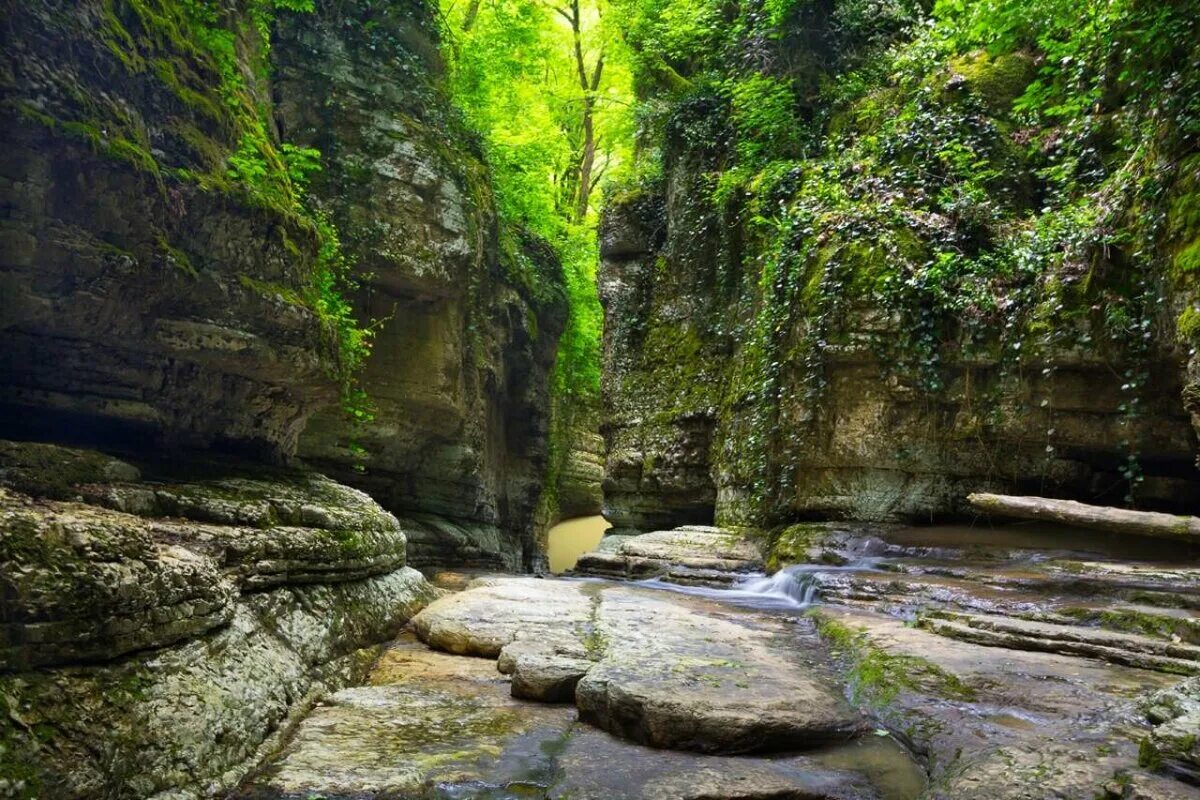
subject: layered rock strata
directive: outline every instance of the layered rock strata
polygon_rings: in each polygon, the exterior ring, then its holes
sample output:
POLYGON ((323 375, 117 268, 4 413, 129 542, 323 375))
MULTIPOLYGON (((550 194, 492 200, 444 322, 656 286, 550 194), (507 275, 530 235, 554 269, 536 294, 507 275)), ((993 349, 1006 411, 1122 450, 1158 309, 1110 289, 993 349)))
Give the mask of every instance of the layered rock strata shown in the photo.
POLYGON ((0 693, 9 725, 0 752, 0 793, 17 797, 190 797, 214 792, 240 777, 261 746, 294 721, 321 694, 360 677, 373 658, 371 646, 394 636, 409 617, 437 594, 416 571, 405 567, 405 538, 398 522, 362 493, 315 474, 257 468, 247 472, 218 461, 190 477, 149 465, 145 478, 134 465, 92 452, 0 441, 0 483, 20 489, 0 488, 0 693))
POLYGON ((567 314, 560 265, 547 247, 498 224, 485 164, 444 93, 433 6, 353 2, 290 17, 278 32, 272 47, 279 123, 289 138, 322 151, 324 168, 312 181, 311 192, 338 227, 345 250, 362 285, 354 298, 356 316, 375 331, 371 356, 360 381, 371 405, 371 419, 352 419, 334 407, 315 416, 301 442, 300 455, 337 479, 366 490, 390 511, 411 521, 413 563, 528 570, 538 558, 533 518, 546 468, 550 406, 549 373, 567 314))
MULTIPOLYGON (((945 390, 933 395, 890 374, 874 342, 896 336, 894 320, 866 304, 852 305, 838 321, 838 340, 822 351, 825 374, 819 413, 803 388, 806 365, 799 359, 784 366, 785 399, 770 411, 777 431, 765 439, 750 429, 755 398, 738 396, 735 384, 749 344, 734 335, 746 310, 736 294, 714 291, 713 267, 739 257, 736 237, 701 205, 703 168, 683 146, 673 144, 663 192, 632 196, 609 208, 603 225, 600 290, 605 309, 605 514, 617 529, 652 530, 691 523, 756 524, 821 517, 888 521, 970 513, 963 498, 976 491, 1022 492, 1093 499, 1120 499, 1104 489, 1120 483, 1121 441, 1136 441, 1144 457, 1143 503, 1194 512, 1200 479, 1194 468, 1196 436, 1181 402, 1185 367, 1169 342, 1153 353, 1142 414, 1131 420, 1122 411, 1129 399, 1112 377, 1110 357, 1075 347, 1046 351, 1024 373, 1017 398, 1007 406, 987 399, 1011 391, 1009 369, 1000 357, 943 357, 945 390), (776 489, 751 486, 749 463, 786 464, 776 489)), ((806 332, 800 323, 793 332, 797 349, 806 332)), ((1083 331, 1084 339, 1099 338, 1097 331, 1083 331)))
MULTIPOLYGON (((790 526, 758 540, 770 569, 778 570, 764 593, 755 593, 745 572, 733 572, 724 583, 740 591, 695 590, 730 604, 782 610, 813 619, 846 684, 847 696, 919 757, 932 779, 922 798, 1104 797, 1113 800, 1173 800, 1198 796, 1195 743, 1200 737, 1194 676, 1200 668, 1200 553, 1183 541, 1162 542, 1147 551, 1144 538, 1045 525, 910 528, 846 523, 807 523, 790 526), (791 604, 770 595, 789 582, 791 604)), ((695 583, 686 548, 665 551, 661 533, 639 537, 616 537, 622 550, 644 538, 668 566, 659 568, 660 585, 695 583)), ((722 581, 706 575, 703 583, 721 587, 722 581)))
MULTIPOLYGON (((0 72, 3 89, 0 242, 0 427, 30 437, 36 431, 58 438, 226 447, 277 458, 293 450, 307 418, 319 407, 336 401, 339 358, 335 333, 314 302, 319 265, 318 238, 312 224, 295 213, 290 195, 269 203, 252 185, 231 180, 226 158, 246 147, 254 105, 271 96, 258 63, 265 55, 253 27, 244 27, 227 81, 216 59, 190 38, 194 27, 182 8, 88 1, 68 5, 37 1, 6 9, 0 72)), ((279 140, 262 130, 261 152, 278 154, 279 140)))

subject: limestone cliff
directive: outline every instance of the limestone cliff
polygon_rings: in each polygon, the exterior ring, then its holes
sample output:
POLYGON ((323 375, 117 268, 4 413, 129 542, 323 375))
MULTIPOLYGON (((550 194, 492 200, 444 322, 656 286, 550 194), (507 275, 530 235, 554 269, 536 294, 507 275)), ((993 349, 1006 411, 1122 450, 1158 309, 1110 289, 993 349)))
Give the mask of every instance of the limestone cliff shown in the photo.
POLYGON ((163 444, 226 449, 278 461, 299 453, 322 470, 369 491, 391 511, 408 517, 414 561, 529 568, 537 561, 533 517, 546 467, 549 373, 566 314, 560 266, 546 246, 497 221, 483 158, 444 96, 433 8, 426 3, 320 3, 309 13, 276 12, 259 3, 95 2, 59 9, 56 3, 13 4, 5 13, 3 69, 5 153, 0 157, 0 185, 5 207, 0 229, 0 428, 19 437, 91 442, 146 451, 163 444), (355 325, 374 331, 373 352, 354 389, 346 388, 357 351, 355 325), (345 413, 338 395, 357 402, 358 417, 345 413))
POLYGON ((0 589, 0 698, 6 722, 0 730, 0 795, 8 797, 186 797, 212 793, 238 780, 260 751, 325 692, 360 677, 379 651, 372 646, 395 635, 407 620, 436 594, 416 571, 405 567, 405 537, 397 520, 363 494, 318 475, 215 460, 181 469, 177 462, 145 462, 139 466, 98 453, 45 445, 0 441, 0 589))
POLYGON ((336 400, 337 333, 320 308, 318 232, 299 208, 283 162, 279 138, 261 121, 257 109, 269 98, 263 41, 245 15, 230 7, 226 26, 188 16, 183 7, 164 3, 95 2, 5 3, 0 83, 3 87, 0 238, 0 419, 8 430, 73 438, 140 439, 146 448, 160 442, 198 446, 219 445, 276 457, 291 452, 310 413, 336 400), (225 51, 202 44, 222 32, 225 51), (236 157, 254 176, 246 179, 232 165, 236 157))
MULTIPOLYGON (((640 145, 660 174, 610 198, 602 231, 601 297, 605 307, 605 509, 616 527, 652 529, 688 523, 769 525, 804 518, 924 519, 964 513, 967 492, 989 489, 1049 495, 1195 511, 1200 500, 1196 417, 1197 309, 1194 265, 1196 163, 1188 112, 1164 121, 1147 93, 1114 85, 1069 128, 1059 107, 1040 119, 1027 110, 1057 79, 1038 51, 983 52, 957 45, 953 14, 927 23, 913 4, 895 3, 872 19, 858 17, 854 3, 799 4, 779 20, 745 11, 726 50, 644 68, 641 89, 661 114, 640 145), (697 70, 691 82, 660 77, 672 66, 697 70)), ((1195 80, 1171 77, 1176 64, 1196 62, 1182 39, 1146 63, 1128 64, 1145 86, 1162 86, 1178 109, 1197 107, 1195 80)))
POLYGON ((442 98, 431 8, 423 3, 320 3, 309 13, 298 3, 89 0, 3 4, 0 212, 0 435, 22 441, 0 441, 0 760, 0 797, 189 797, 220 793, 321 694, 358 678, 383 643, 436 593, 407 562, 410 543, 415 561, 526 568, 537 561, 533 519, 547 456, 548 374, 566 313, 558 264, 540 243, 497 224, 482 159, 442 98), (351 379, 366 324, 378 332, 365 372, 351 379), (303 457, 357 490, 295 462, 298 448, 303 457), (357 423, 346 422, 345 401, 357 402, 357 423))
POLYGON ((407 522, 413 562, 516 568, 532 567, 539 554, 533 536, 533 514, 545 469, 549 408, 548 377, 567 312, 560 267, 550 250, 498 225, 484 163, 451 108, 439 82, 442 69, 431 5, 361 3, 333 5, 290 18, 273 44, 280 125, 290 139, 321 149, 326 163, 312 191, 341 230, 343 244, 364 284, 354 300, 359 319, 377 332, 362 382, 375 418, 357 422, 333 408, 316 416, 301 442, 301 455, 323 470, 366 491, 407 522))

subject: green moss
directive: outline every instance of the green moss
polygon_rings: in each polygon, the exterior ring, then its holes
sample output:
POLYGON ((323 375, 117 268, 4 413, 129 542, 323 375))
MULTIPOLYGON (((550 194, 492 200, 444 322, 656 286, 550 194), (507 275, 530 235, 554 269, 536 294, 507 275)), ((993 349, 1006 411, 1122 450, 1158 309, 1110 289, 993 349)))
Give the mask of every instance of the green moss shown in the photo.
POLYGON ((973 700, 976 692, 958 677, 929 661, 916 656, 892 654, 872 643, 865 630, 856 629, 819 612, 813 612, 820 637, 848 661, 847 676, 853 701, 880 708, 890 705, 902 690, 917 690, 952 699, 973 700))
POLYGON ((952 73, 964 79, 968 90, 980 97, 993 113, 1002 114, 1010 110, 1014 101, 1023 94, 1038 70, 1033 58, 1025 53, 1010 53, 992 56, 983 51, 976 51, 953 59, 948 63, 952 73))
POLYGON ((78 485, 105 481, 135 479, 138 471, 131 466, 96 451, 67 448, 48 444, 0 440, 0 468, 2 472, 0 483, 32 496, 56 499, 66 499, 76 496, 78 485))
POLYGON ((827 531, 826 527, 820 524, 795 524, 772 532, 768 540, 767 553, 765 561, 768 572, 774 572, 789 564, 806 563, 810 560, 809 554, 812 548, 818 545, 820 539, 827 531))
POLYGON ((1094 624, 1106 629, 1140 634, 1165 639, 1177 636, 1183 641, 1191 643, 1200 643, 1200 623, 1191 618, 1182 618, 1166 614, 1154 614, 1132 609, 1104 609, 1074 607, 1062 609, 1061 613, 1086 623, 1094 624))
POLYGON ((1161 768, 1163 764, 1163 759, 1161 754, 1150 737, 1145 737, 1139 742, 1138 757, 1138 765, 1143 768, 1152 770, 1156 770, 1161 768))
POLYGON ((1200 308, 1195 305, 1186 307, 1177 320, 1177 333, 1180 340, 1185 343, 1193 341, 1200 340, 1200 308))
POLYGON ((296 306, 307 307, 307 305, 297 291, 282 285, 259 280, 240 273, 237 277, 240 285, 249 290, 265 298, 282 301, 296 306))

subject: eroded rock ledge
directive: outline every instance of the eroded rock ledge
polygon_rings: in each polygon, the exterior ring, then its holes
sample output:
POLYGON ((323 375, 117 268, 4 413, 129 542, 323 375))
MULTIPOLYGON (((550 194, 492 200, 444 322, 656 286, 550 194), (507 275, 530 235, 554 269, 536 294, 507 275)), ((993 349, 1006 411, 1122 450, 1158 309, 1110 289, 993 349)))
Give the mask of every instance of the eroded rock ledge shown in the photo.
POLYGON ((217 790, 239 778, 263 744, 297 718, 317 696, 360 678, 377 651, 371 646, 395 636, 407 620, 438 593, 405 563, 405 536, 398 521, 362 493, 311 473, 256 468, 252 474, 224 464, 210 465, 201 477, 144 477, 135 466, 97 453, 46 445, 0 442, 0 702, 11 725, 0 742, 0 795, 23 797, 187 797, 217 790))

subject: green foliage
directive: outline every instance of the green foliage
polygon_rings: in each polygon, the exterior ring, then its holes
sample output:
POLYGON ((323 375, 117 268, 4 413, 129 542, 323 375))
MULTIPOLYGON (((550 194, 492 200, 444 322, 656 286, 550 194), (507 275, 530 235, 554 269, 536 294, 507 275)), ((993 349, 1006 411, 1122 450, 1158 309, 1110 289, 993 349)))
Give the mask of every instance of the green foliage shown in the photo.
MULTIPOLYGON (((596 170, 604 177, 619 174, 627 155, 630 126, 628 74, 604 21, 602 4, 592 3, 581 7, 581 57, 589 77, 601 57, 605 58, 596 91, 586 93, 580 86, 571 29, 560 14, 571 9, 566 2, 558 7, 514 0, 495 3, 445 3, 442 8, 442 34, 450 70, 451 94, 470 126, 482 135, 485 154, 492 174, 498 213, 505 228, 525 228, 550 243, 562 262, 571 313, 561 342, 553 380, 556 393, 596 398, 599 391, 599 340, 602 321, 595 285, 597 258, 594 206, 581 219, 572 208, 571 197, 578 184, 573 178, 583 144, 579 110, 586 100, 595 104, 596 170)), ((509 263, 520 264, 520 247, 509 247, 509 263)), ((515 243, 521 236, 512 232, 503 235, 515 243)))
POLYGON ((596 271, 598 263, 596 202, 604 181, 627 174, 632 127, 630 79, 620 42, 609 28, 607 0, 545 4, 514 0, 495 2, 442 2, 442 44, 450 69, 450 93, 471 128, 480 134, 492 181, 500 224, 503 261, 514 281, 539 295, 538 274, 528 263, 521 244, 526 230, 549 243, 562 263, 569 313, 551 377, 553 407, 549 465, 542 504, 553 507, 557 475, 569 448, 568 435, 578 410, 599 400, 602 314, 596 290, 596 271), (595 150, 589 173, 582 168, 589 146, 595 150))
POLYGON ((321 318, 338 351, 337 378, 343 383, 345 403, 352 412, 367 413, 365 402, 352 380, 369 351, 370 329, 360 329, 344 296, 354 286, 335 228, 305 195, 309 177, 320 168, 320 151, 276 141, 268 107, 259 99, 269 70, 270 31, 277 11, 304 13, 313 11, 313 0, 249 0, 240 11, 216 0, 106 0, 100 38, 130 74, 151 73, 203 123, 179 123, 174 130, 199 159, 195 166, 158 165, 143 134, 135 140, 87 131, 85 123, 59 123, 69 132, 77 131, 96 146, 152 172, 241 197, 248 204, 273 211, 311 234, 319 246, 315 267, 300 300, 321 318), (230 137, 215 137, 201 131, 213 121, 230 137), (228 149, 227 141, 236 142, 236 148, 228 149))
MULTIPOLYGON (((641 152, 652 153, 659 143, 703 155, 711 170, 709 206, 740 222, 747 234, 742 262, 753 266, 732 316, 744 322, 735 335, 742 348, 725 401, 726 466, 749 491, 761 525, 777 514, 765 501, 787 495, 806 438, 779 418, 779 408, 801 406, 810 425, 821 421, 827 354, 832 348, 870 345, 897 384, 935 396, 948 388, 947 363, 980 358, 999 364, 996 395, 978 399, 984 424, 997 423, 1025 365, 1047 351, 1085 347, 1114 360, 1125 396, 1128 499, 1142 480, 1132 426, 1143 411, 1152 343, 1176 325, 1185 340, 1196 328, 1190 308, 1166 317, 1167 286, 1200 286, 1192 266, 1200 214, 1184 211, 1199 193, 1180 164, 1200 138, 1200 24, 1191 4, 1106 0, 1081 4, 1067 0, 940 0, 931 8, 885 0, 836 0, 830 7, 806 0, 705 5, 690 16, 706 29, 678 38, 665 28, 669 8, 688 9, 698 0, 623 0, 643 117, 668 120, 650 131, 641 152), (865 334, 844 326, 857 304, 878 308, 896 323, 865 334), (683 88, 660 80, 665 67, 687 79, 683 88)), ((1055 456, 1053 409, 1045 410, 1047 461, 1055 456)))

